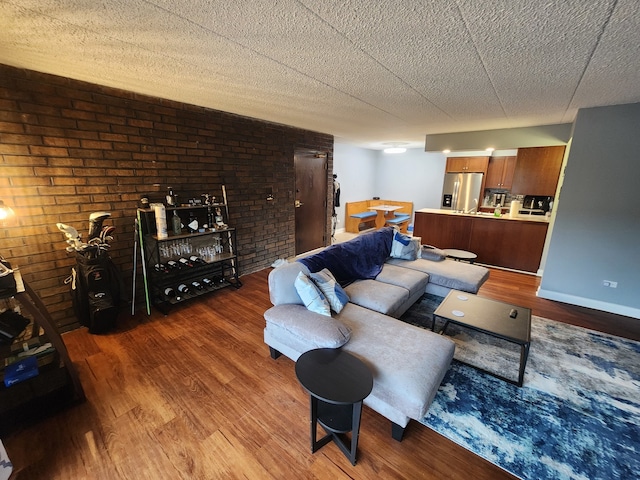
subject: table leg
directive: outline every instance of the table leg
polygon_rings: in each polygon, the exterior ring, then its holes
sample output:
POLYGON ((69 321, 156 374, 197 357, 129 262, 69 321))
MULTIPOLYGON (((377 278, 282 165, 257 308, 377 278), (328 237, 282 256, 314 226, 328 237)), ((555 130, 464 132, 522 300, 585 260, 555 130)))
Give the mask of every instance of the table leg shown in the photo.
POLYGON ((530 343, 528 342, 521 345, 520 362, 519 374, 517 386, 522 388, 523 382, 525 369, 528 357, 530 347, 530 343))
POLYGON ((376 229, 381 229, 379 228, 385 227, 384 226, 386 222, 385 212, 381 210, 378 210, 377 212, 375 225, 376 223, 376 229))
POLYGON ((310 395, 310 426, 311 430, 310 434, 311 440, 311 452, 314 453, 328 443, 333 439, 333 435, 329 433, 322 438, 318 442, 317 437, 318 413, 318 404, 319 400, 315 396, 310 395))
POLYGON ((352 465, 356 465, 356 460, 357 448, 359 433, 362 409, 362 401, 353 404, 353 418, 352 422, 351 443, 351 449, 349 459, 351 461, 352 465))

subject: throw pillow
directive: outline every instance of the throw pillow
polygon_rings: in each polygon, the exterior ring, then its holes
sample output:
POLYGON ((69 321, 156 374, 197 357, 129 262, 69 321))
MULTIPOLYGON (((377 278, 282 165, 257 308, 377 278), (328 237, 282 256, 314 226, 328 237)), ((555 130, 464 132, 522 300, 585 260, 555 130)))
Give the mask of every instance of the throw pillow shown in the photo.
POLYGON ((324 295, 307 275, 302 272, 299 272, 294 283, 297 292, 308 310, 327 316, 331 316, 330 308, 329 304, 324 295))
POLYGON ((441 261, 445 259, 446 255, 443 250, 442 250, 430 245, 422 245, 421 252, 421 258, 434 261, 441 261))
POLYGON ((393 239, 391 253, 391 257, 400 259, 411 260, 417 260, 420 249, 420 239, 409 236, 400 232, 395 232, 393 239))
POLYGON ((343 289, 337 282, 331 272, 327 268, 315 273, 311 273, 310 277, 326 297, 332 310, 339 314, 349 301, 349 297, 343 289))

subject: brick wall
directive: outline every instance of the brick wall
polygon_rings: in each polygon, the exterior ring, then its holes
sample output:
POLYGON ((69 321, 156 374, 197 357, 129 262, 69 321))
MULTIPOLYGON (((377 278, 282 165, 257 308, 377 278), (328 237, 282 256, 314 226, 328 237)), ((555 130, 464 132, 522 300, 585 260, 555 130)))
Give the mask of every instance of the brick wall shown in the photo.
MULTIPOLYGON (((240 274, 266 269, 276 258, 285 258, 294 254, 294 149, 329 152, 328 183, 332 170, 334 137, 213 110, 6 66, 0 65, 0 199, 17 211, 16 223, 0 226, 0 254, 19 266, 24 278, 42 298, 52 316, 61 329, 72 328, 75 323, 68 286, 62 284, 74 262, 73 256, 65 252, 64 236, 54 225, 59 222, 75 226, 86 240, 89 213, 103 210, 113 213, 107 223, 117 227, 110 254, 123 273, 129 297, 131 291, 134 218, 141 194, 149 194, 152 201, 163 199, 167 186, 172 186, 181 200, 207 193, 219 196, 221 184, 226 185, 231 225, 237 227, 240 274), (266 195, 272 191, 276 201, 266 202, 266 195)), ((328 207, 326 238, 330 239, 330 211, 328 207)))

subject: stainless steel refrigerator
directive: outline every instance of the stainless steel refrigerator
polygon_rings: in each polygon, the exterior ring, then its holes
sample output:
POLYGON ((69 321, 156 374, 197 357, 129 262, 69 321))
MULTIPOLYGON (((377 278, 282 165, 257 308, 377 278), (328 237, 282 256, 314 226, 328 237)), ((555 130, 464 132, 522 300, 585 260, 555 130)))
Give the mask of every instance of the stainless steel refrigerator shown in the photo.
POLYGON ((483 177, 483 173, 446 173, 444 180, 442 202, 441 208, 467 212, 476 212, 481 202, 481 192, 483 177))

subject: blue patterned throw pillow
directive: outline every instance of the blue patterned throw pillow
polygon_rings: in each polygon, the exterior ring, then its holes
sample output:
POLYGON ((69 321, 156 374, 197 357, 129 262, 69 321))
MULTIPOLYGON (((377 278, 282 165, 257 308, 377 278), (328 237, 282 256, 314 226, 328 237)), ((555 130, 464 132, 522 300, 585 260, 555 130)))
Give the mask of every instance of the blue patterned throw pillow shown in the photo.
POLYGON ((328 302, 324 295, 310 278, 302 272, 299 272, 294 283, 297 292, 307 309, 314 312, 331 317, 330 307, 328 302))
POLYGON ((337 281, 329 270, 325 268, 319 272, 313 273, 310 276, 313 281, 326 297, 330 305, 331 309, 338 313, 342 310, 345 305, 349 302, 349 297, 337 281))
POLYGON ((419 238, 414 238, 411 236, 403 234, 400 232, 395 232, 393 239, 391 253, 391 257, 400 259, 411 260, 415 260, 419 258, 420 246, 420 242, 419 238))

